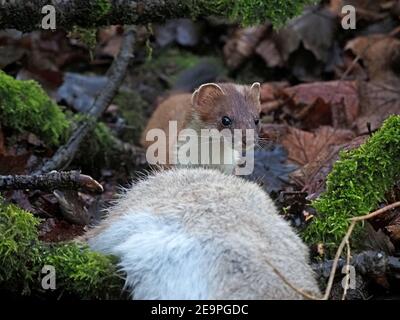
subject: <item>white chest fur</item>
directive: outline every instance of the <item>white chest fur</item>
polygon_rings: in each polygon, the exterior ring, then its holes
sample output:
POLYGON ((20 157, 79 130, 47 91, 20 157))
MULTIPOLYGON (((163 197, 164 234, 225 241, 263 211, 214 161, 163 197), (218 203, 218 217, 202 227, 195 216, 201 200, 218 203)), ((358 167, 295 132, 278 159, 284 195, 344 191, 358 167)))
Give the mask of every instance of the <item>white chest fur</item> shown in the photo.
POLYGON ((230 143, 222 142, 220 136, 213 136, 197 134, 195 130, 187 129, 180 134, 176 146, 172 151, 176 165, 179 167, 187 167, 200 166, 200 167, 217 169, 223 173, 232 174, 236 167, 240 157, 239 152, 234 149, 230 143))

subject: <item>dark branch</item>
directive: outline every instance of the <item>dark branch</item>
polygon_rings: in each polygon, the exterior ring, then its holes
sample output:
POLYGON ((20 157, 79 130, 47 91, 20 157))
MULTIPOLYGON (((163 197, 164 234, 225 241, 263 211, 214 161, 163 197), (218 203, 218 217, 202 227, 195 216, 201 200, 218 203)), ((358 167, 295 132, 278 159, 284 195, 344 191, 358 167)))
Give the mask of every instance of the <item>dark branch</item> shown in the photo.
POLYGON ((89 111, 90 119, 84 120, 77 129, 71 136, 68 142, 63 146, 58 149, 51 159, 46 162, 42 167, 35 172, 35 174, 41 174, 52 171, 66 168, 73 159, 83 140, 94 128, 96 123, 97 118, 101 115, 111 102, 113 98, 124 78, 131 58, 133 56, 134 38, 134 28, 129 26, 125 32, 121 50, 117 58, 115 59, 108 72, 108 81, 104 88, 96 99, 93 105, 89 111))
POLYGON ((28 31, 40 29, 42 20, 46 15, 41 13, 43 6, 50 4, 54 5, 56 12, 56 24, 57 28, 70 29, 75 25, 83 27, 89 27, 105 25, 120 24, 131 25, 136 24, 146 24, 150 22, 162 22, 169 18, 192 17, 200 12, 205 15, 214 13, 211 6, 209 1, 153 0, 143 0, 139 1, 125 0, 55 0, 51 1, 47 0, 37 0, 33 1, 25 0, 10 0, 8 1, 0 0, 0 29, 11 28, 17 29, 23 31, 28 31))
POLYGON ((89 176, 80 174, 80 171, 70 171, 68 172, 52 172, 41 175, 18 175, 0 176, 0 190, 20 190, 29 189, 34 190, 53 191, 57 189, 72 190, 79 190, 88 191, 94 193, 103 193, 103 187, 95 180, 89 176))

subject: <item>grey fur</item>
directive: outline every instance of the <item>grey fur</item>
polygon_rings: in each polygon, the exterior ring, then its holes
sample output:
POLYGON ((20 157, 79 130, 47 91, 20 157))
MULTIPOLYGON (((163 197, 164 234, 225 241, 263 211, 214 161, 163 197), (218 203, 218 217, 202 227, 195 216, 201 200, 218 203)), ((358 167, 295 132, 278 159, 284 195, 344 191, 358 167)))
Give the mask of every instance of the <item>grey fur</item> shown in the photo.
POLYGON ((109 216, 99 226, 88 233, 89 243, 94 250, 117 255, 120 259, 120 266, 127 274, 126 284, 136 299, 301 299, 302 296, 287 286, 268 264, 271 264, 281 272, 287 280, 297 287, 315 295, 320 294, 312 271, 308 264, 308 249, 288 224, 279 216, 271 199, 260 187, 255 184, 234 176, 225 175, 217 170, 197 169, 178 169, 161 172, 139 182, 126 192, 109 211, 109 216))

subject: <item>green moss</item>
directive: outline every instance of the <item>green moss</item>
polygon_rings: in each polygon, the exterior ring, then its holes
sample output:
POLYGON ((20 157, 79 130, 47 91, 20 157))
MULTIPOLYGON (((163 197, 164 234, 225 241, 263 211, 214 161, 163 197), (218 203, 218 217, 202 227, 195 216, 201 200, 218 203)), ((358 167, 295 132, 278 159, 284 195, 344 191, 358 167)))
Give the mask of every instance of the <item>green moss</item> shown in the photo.
POLYGON ((34 218, 31 214, 13 205, 6 205, 0 197, 0 286, 7 289, 12 288, 27 293, 29 290, 29 283, 35 280, 36 271, 33 267, 37 262, 38 245, 37 230, 39 220, 34 218))
POLYGON ((77 295, 83 299, 107 299, 120 296, 123 283, 122 278, 118 276, 115 264, 116 261, 111 258, 90 250, 89 248, 75 244, 62 244, 50 248, 44 252, 43 264, 52 265, 56 271, 56 277, 58 285, 63 291, 77 295))
POLYGON ((282 0, 207 0, 209 1, 193 0, 192 6, 194 14, 202 12, 204 7, 209 12, 213 12, 218 15, 226 15, 231 18, 240 22, 244 25, 254 25, 263 23, 268 19, 276 26, 282 26, 287 20, 300 14, 305 5, 316 3, 316 0, 298 0, 294 1, 282 0))
POLYGON ((100 18, 106 15, 111 11, 112 7, 110 0, 97 0, 94 6, 93 14, 100 18))
POLYGON ((97 29, 95 28, 84 28, 76 26, 73 26, 72 30, 68 35, 68 37, 73 38, 78 40, 85 45, 89 50, 91 56, 93 56, 93 53, 97 43, 97 29))
POLYGON ((37 134, 41 139, 50 144, 56 145, 65 140, 69 123, 59 106, 54 103, 43 90, 38 83, 32 80, 23 81, 16 80, 0 70, 0 116, 2 125, 20 131, 28 131, 37 134))
POLYGON ((41 270, 44 265, 52 265, 56 272, 56 292, 66 294, 85 299, 94 298, 120 298, 123 282, 122 277, 118 274, 114 258, 94 252, 85 246, 76 244, 56 244, 50 245, 39 241, 37 227, 40 221, 27 212, 11 204, 5 204, 1 199, 0 204, 0 289, 12 292, 27 294, 32 292, 44 294, 49 293, 41 288, 41 270))
MULTIPOLYGON (((335 164, 327 179, 326 192, 313 203, 319 214, 306 229, 304 235, 306 241, 310 243, 324 243, 328 248, 336 246, 342 239, 346 232, 349 225, 349 218, 366 214, 374 210, 385 198, 385 193, 391 189, 400 176, 400 116, 392 116, 384 122, 382 127, 359 148, 345 152, 341 152, 340 158, 335 164)), ((355 237, 362 228, 360 224, 355 232, 355 237)))
POLYGON ((113 137, 112 139, 113 134, 106 124, 102 123, 103 122, 98 122, 94 130, 94 133, 97 151, 101 151, 108 150, 113 147, 113 137))

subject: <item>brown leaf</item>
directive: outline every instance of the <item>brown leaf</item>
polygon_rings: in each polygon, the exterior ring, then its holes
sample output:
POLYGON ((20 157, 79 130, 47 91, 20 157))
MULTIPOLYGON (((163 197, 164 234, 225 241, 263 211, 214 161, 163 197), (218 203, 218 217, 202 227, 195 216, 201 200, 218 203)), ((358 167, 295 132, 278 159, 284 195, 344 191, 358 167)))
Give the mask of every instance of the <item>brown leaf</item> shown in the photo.
POLYGON ((278 40, 280 51, 284 61, 288 61, 290 54, 299 48, 300 44, 303 43, 303 45, 307 50, 311 51, 318 60, 326 63, 328 61, 331 48, 333 43, 335 32, 337 27, 336 18, 330 11, 326 9, 316 10, 310 9, 301 16, 293 20, 283 29, 278 32, 278 40))
POLYGON ((398 225, 392 225, 388 226, 385 228, 390 235, 391 240, 397 243, 400 243, 400 224, 396 224, 398 225))
POLYGON ((357 87, 357 82, 353 81, 329 81, 327 82, 317 82, 309 84, 302 84, 297 86, 286 88, 283 91, 287 97, 291 97, 292 104, 295 104, 292 108, 293 114, 291 115, 300 120, 304 119, 305 125, 309 128, 315 128, 321 125, 328 125, 332 124, 332 114, 336 111, 331 109, 343 103, 344 107, 345 118, 348 125, 352 124, 358 115, 359 111, 359 101, 357 87))
POLYGON ((262 57, 268 67, 272 68, 284 66, 284 62, 278 49, 276 44, 271 38, 267 38, 262 41, 261 42, 257 47, 256 49, 256 53, 262 57))
POLYGON ((262 84, 260 92, 261 108, 261 114, 267 114, 272 111, 284 105, 286 99, 282 99, 283 94, 281 89, 288 87, 290 83, 282 81, 283 82, 270 82, 262 84))
POLYGON ((282 92, 282 89, 289 87, 289 83, 285 81, 281 81, 283 82, 271 82, 265 83, 261 85, 260 93, 260 97, 261 103, 270 102, 275 100, 278 99, 282 92))
POLYGON ((383 82, 388 85, 399 85, 400 81, 398 75, 399 72, 398 67, 400 64, 400 40, 396 38, 386 35, 372 35, 368 36, 358 37, 348 42, 345 49, 350 50, 363 61, 364 65, 366 65, 369 77, 370 80, 376 82, 383 82))
POLYGON ((343 16, 341 12, 344 5, 351 5, 356 8, 357 18, 362 20, 373 21, 380 20, 384 18, 388 15, 388 12, 381 12, 385 9, 390 9, 396 2, 392 0, 331 0, 329 6, 329 10, 335 14, 340 17, 343 16))
POLYGON ((354 134, 352 131, 339 129, 339 130, 324 125, 314 132, 309 132, 290 127, 287 135, 283 138, 282 143, 288 152, 288 159, 302 166, 307 164, 316 160, 319 154, 325 149, 333 145, 339 145, 350 141, 354 138, 354 134))
POLYGON ((347 143, 340 145, 332 145, 323 149, 314 161, 307 164, 290 175, 292 179, 294 179, 298 185, 302 187, 302 191, 308 192, 310 200, 317 198, 325 189, 325 183, 327 175, 331 172, 334 164, 338 159, 340 150, 350 150, 360 146, 361 144, 365 142, 368 136, 359 136, 347 143))
POLYGON ((225 59, 227 66, 234 69, 238 67, 249 57, 254 53, 256 47, 260 41, 263 37, 270 25, 264 25, 258 26, 245 28, 236 30, 233 35, 226 43, 223 49, 225 59))
POLYGON ((357 129, 359 133, 367 133, 368 129, 367 125, 370 124, 371 131, 379 128, 384 120, 392 114, 400 114, 400 91, 398 86, 396 87, 377 82, 366 82, 360 81, 358 86, 359 90, 360 104, 361 107, 360 114, 356 121, 357 129))

